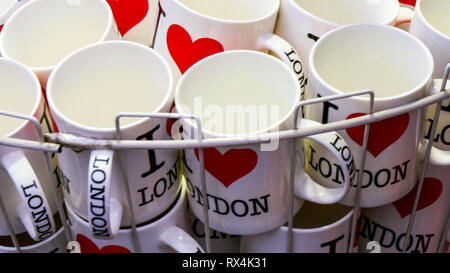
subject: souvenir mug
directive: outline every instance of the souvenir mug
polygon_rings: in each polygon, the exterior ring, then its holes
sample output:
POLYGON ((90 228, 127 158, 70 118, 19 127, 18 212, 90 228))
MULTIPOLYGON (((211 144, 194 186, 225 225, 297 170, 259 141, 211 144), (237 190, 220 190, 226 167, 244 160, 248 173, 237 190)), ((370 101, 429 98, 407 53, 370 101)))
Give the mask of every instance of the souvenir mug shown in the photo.
POLYGON ((303 62, 305 73, 309 72, 309 57, 312 48, 319 38, 329 31, 343 25, 363 23, 374 23, 388 25, 398 25, 411 20, 412 14, 411 8, 399 7, 398 0, 380 0, 368 1, 354 0, 281 0, 281 6, 275 30, 276 34, 285 39, 294 47, 303 62))
MULTIPOLYGON (((430 90, 434 65, 432 55, 422 42, 408 33, 395 27, 372 24, 361 24, 341 27, 325 34, 315 45, 311 51, 310 60, 309 86, 307 92, 307 98, 325 97, 360 90, 372 90, 375 96, 373 110, 375 112, 410 103, 426 96, 430 90), (412 53, 415 57, 411 58, 412 53)), ((391 203, 405 196, 414 186, 417 180, 418 158, 417 151, 422 140, 424 112, 420 109, 414 111, 371 123, 364 171, 359 165, 362 160, 362 148, 365 125, 339 131, 344 140, 346 140, 356 160, 350 165, 362 178, 360 206, 365 207, 376 207, 391 203)), ((324 123, 351 119, 367 115, 370 107, 370 101, 367 97, 353 97, 305 107, 305 117, 324 123)), ((325 153, 322 148, 312 143, 308 148, 307 171, 312 177, 328 186, 341 183, 340 172, 341 167, 331 160, 318 165, 321 159, 319 155, 325 153)), ((348 195, 340 203, 351 206, 355 203, 356 184, 358 175, 355 175, 348 195)), ((338 148, 340 139, 335 142, 338 148)))
POLYGON ((143 44, 147 46, 151 46, 153 41, 155 28, 158 20, 159 9, 158 0, 135 0, 131 1, 127 0, 107 0, 111 8, 120 33, 124 40, 134 41, 143 44))
MULTIPOLYGON (((70 54, 61 61, 50 76, 47 90, 50 109, 60 132, 95 139, 117 139, 114 119, 117 114, 122 112, 159 113, 168 113, 173 102, 173 82, 171 72, 165 60, 153 49, 137 43, 126 41, 108 41, 84 47, 70 54)), ((136 223, 143 223, 159 215, 170 206, 176 198, 179 187, 179 173, 178 152, 174 150, 154 150, 130 149, 119 151, 93 148, 75 152, 69 148, 63 148, 59 156, 61 173, 65 183, 64 191, 65 197, 71 208, 81 217, 89 221, 94 235, 101 238, 114 237, 120 226, 131 226, 129 210, 133 211, 136 223), (128 207, 125 184, 127 180, 130 191, 132 208, 128 207)), ((165 119, 147 118, 122 118, 120 122, 121 138, 127 140, 170 140, 169 122, 165 119)))
MULTIPOLYGON (((0 146, 0 176, 1 188, 0 195, 7 212, 14 233, 28 232, 31 238, 38 241, 48 238, 54 234, 56 230, 53 216, 56 212, 56 202, 53 189, 56 185, 52 184, 51 175, 48 170, 43 152, 0 146)), ((21 63, 0 57, 0 79, 1 91, 0 110, 12 113, 32 116, 42 123, 42 127, 46 129, 47 114, 44 100, 38 80, 35 74, 21 63)), ((31 121, 0 115, 0 135, 4 137, 37 141, 41 141, 36 127, 31 121)), ((0 235, 8 235, 9 231, 4 214, 0 212, 0 235)))
MULTIPOLYGON (((292 253, 347 253, 350 239, 351 222, 354 214, 354 209, 339 204, 325 205, 316 204, 309 202, 305 202, 302 207, 294 218, 293 226, 292 249, 292 253)), ((254 235, 242 236, 241 242, 241 251, 244 253, 288 253, 288 227, 285 225, 277 229, 263 233, 254 235)))
POLYGON ((413 18, 411 22, 409 32, 422 41, 430 50, 434 58, 435 68, 433 76, 436 78, 442 77, 445 67, 450 61, 450 19, 447 12, 450 10, 450 2, 446 0, 417 0, 413 18))
MULTIPOLYGON (((202 124, 202 137, 206 139, 238 137, 249 139, 258 139, 258 135, 264 133, 276 133, 270 139, 271 143, 257 144, 245 144, 223 147, 203 148, 208 201, 203 199, 201 183, 200 149, 184 149, 183 155, 184 173, 187 179, 189 203, 194 215, 204 222, 203 205, 207 202, 209 206, 209 226, 218 231, 236 235, 253 234, 264 232, 281 226, 286 220, 288 208, 288 188, 292 157, 296 155, 295 197, 293 210, 298 211, 304 199, 320 203, 333 203, 338 201, 347 193, 350 174, 346 163, 351 161, 352 155, 349 149, 344 153, 338 151, 331 143, 341 138, 335 131, 307 137, 318 142, 335 157, 343 168, 343 183, 340 187, 326 188, 316 183, 306 175, 301 164, 303 160, 302 141, 297 141, 297 151, 292 150, 292 141, 278 140, 278 130, 293 129, 296 105, 300 96, 300 87, 295 76, 283 62, 269 54, 248 50, 230 50, 210 56, 198 62, 184 73, 175 92, 175 107, 177 112, 184 115, 193 115, 199 118, 202 124)), ((182 139, 198 139, 198 124, 190 119, 182 119, 178 124, 182 125, 182 139)), ((298 123, 299 128, 321 125, 319 123, 303 119, 298 123)))
MULTIPOLYGON (((179 192, 179 196, 170 207, 159 217, 147 223, 143 223, 137 227, 137 235, 142 253, 169 253, 173 252, 190 253, 201 253, 203 250, 200 245, 185 231, 189 229, 186 216, 187 203, 186 196, 186 188, 184 185, 179 192)), ((127 253, 136 252, 133 238, 133 234, 129 228, 120 229, 115 238, 108 240, 103 240, 92 237, 90 233, 90 226, 88 222, 80 217, 66 204, 67 208, 70 228, 73 236, 81 246, 81 253, 127 253)))
POLYGON ((55 0, 34 0, 27 3, 17 10, 6 22, 0 34, 0 54, 4 57, 21 62, 32 69, 37 74, 42 87, 45 91, 48 78, 53 69, 62 58, 77 49, 89 44, 107 40, 121 39, 110 7, 105 0, 71 0, 67 1, 55 0))
POLYGON ((213 54, 232 49, 244 49, 264 51, 269 50, 284 61, 294 72, 301 87, 305 86, 305 79, 302 64, 292 46, 278 36, 272 33, 275 25, 280 4, 280 0, 217 0, 213 2, 198 0, 160 0, 161 13, 155 36, 154 49, 161 53, 168 61, 174 75, 176 84, 183 73, 190 67, 198 61, 213 54))

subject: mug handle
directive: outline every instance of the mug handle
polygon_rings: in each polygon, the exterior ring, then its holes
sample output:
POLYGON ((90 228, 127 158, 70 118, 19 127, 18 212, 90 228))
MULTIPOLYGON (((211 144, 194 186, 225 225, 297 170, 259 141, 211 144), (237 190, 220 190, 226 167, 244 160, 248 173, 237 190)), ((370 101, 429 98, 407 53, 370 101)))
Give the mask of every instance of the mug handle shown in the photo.
POLYGON ((21 203, 16 209, 16 214, 32 239, 36 241, 39 241, 49 237, 55 233, 55 224, 52 211, 46 198, 42 187, 30 163, 21 149, 9 153, 1 157, 0 162, 9 175, 15 186, 15 187, 21 198, 21 203))
POLYGON ((410 23, 414 15, 414 10, 411 8, 403 6, 400 6, 399 9, 399 13, 396 19, 396 21, 394 25, 396 27, 402 24, 406 23, 410 23))
POLYGON ((120 201, 112 197, 111 196, 111 191, 112 169, 114 157, 114 150, 92 150, 90 156, 88 175, 88 196, 87 200, 88 204, 88 220, 93 237, 100 239, 110 239, 115 237, 119 231, 123 212, 123 207, 120 201))
POLYGON ((179 253, 204 253, 204 251, 197 241, 190 235, 182 229, 176 226, 171 226, 165 230, 162 234, 159 240, 159 247, 169 247, 179 253))
MULTIPOLYGON (((310 136, 304 138, 312 140, 323 146, 333 155, 338 159, 338 162, 342 169, 342 173, 344 178, 343 186, 338 188, 330 188, 322 186, 313 180, 304 170, 300 170, 300 175, 296 181, 294 186, 296 195, 301 198, 309 201, 321 204, 331 204, 340 201, 349 192, 350 186, 350 182, 355 176, 355 164, 349 148, 349 154, 346 161, 343 157, 343 148, 338 149, 333 145, 337 137, 339 137, 343 147, 348 146, 342 137, 340 137, 338 133, 332 131, 324 133, 310 136)), ((314 126, 320 126, 322 124, 315 121, 304 119, 300 119, 298 129, 314 126)))
POLYGON ((257 50, 268 50, 272 51, 275 55, 289 66, 295 74, 299 82, 301 90, 301 96, 300 100, 304 100, 305 88, 307 81, 307 77, 305 73, 303 68, 303 64, 295 50, 287 41, 277 35, 270 33, 265 33, 258 39, 257 44, 257 50))

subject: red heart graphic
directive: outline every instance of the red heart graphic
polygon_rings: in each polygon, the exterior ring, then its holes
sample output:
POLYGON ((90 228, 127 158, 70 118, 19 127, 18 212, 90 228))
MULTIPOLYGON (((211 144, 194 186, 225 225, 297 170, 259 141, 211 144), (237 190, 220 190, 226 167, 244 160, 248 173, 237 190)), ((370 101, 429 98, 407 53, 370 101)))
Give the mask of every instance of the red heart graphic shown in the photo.
POLYGON ((123 37, 129 30, 135 26, 144 19, 147 14, 149 9, 149 5, 148 0, 107 0, 111 8, 119 30, 123 37))
MULTIPOLYGON (((370 127, 370 131, 368 141, 368 150, 375 158, 382 152, 395 142, 403 135, 407 128, 409 123, 409 115, 410 114, 407 113, 397 116, 377 122, 372 123, 370 127)), ((360 126, 354 127, 346 129, 347 133, 351 139, 361 146, 363 145, 365 125, 360 126)), ((361 113, 355 113, 348 116, 347 119, 350 119, 366 115, 367 114, 361 113)))
POLYGON ((168 49, 173 59, 177 65, 181 73, 182 74, 194 64, 200 60, 211 55, 224 51, 223 46, 217 41, 213 39, 209 38, 201 38, 193 42, 190 35, 184 28, 179 25, 174 24, 169 27, 167 35, 167 43, 168 49))
MULTIPOLYGON (((256 152, 250 149, 235 149, 229 150, 222 155, 219 150, 212 148, 205 148, 204 153, 205 169, 226 187, 228 187, 239 179, 252 171, 256 166, 258 161, 258 157, 256 152)), ((195 149, 195 154, 198 160, 199 158, 199 154, 198 149, 195 149)))
POLYGON ((88 238, 81 234, 77 234, 77 240, 80 244, 81 248, 81 253, 131 253, 131 251, 124 247, 116 245, 112 245, 104 246, 104 247, 100 249, 97 245, 88 238))
MULTIPOLYGON (((421 194, 417 208, 417 212, 418 211, 427 207, 433 204, 440 196, 442 192, 443 188, 442 182, 435 178, 425 178, 423 184, 421 194)), ((410 215, 412 212, 413 207, 418 185, 417 185, 405 196, 401 199, 394 202, 393 204, 396 209, 399 213, 402 219, 410 215)))
POLYGON ((416 0, 399 0, 399 2, 405 4, 413 6, 415 6, 416 2, 416 0))
POLYGON ((0 25, 0 33, 2 29, 4 25, 0 25))

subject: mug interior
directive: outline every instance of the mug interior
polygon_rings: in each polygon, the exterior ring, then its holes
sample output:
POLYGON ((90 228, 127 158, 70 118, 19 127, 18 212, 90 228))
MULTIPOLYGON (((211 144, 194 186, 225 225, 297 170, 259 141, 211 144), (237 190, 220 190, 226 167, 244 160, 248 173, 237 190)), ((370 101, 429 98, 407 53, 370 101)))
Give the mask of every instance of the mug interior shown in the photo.
POLYGON ((353 208, 346 206, 338 204, 326 205, 317 204, 312 202, 305 201, 298 213, 294 217, 293 228, 298 229, 311 229, 324 227, 335 223, 343 218, 351 212, 353 208))
POLYGON ((360 90, 374 90, 376 98, 386 98, 400 95, 417 90, 426 85, 433 72, 434 62, 430 52, 421 42, 408 33, 393 27, 367 24, 342 27, 330 32, 319 40, 312 50, 310 58, 311 73, 313 73, 332 88, 345 93, 360 90))
MULTIPOLYGON (((22 65, 10 60, 4 58, 0 58, 0 87, 0 110, 26 115, 32 115, 38 108, 40 101, 40 93, 41 91, 39 83, 35 74, 22 65)), ((0 115, 0 136, 10 136, 16 131, 20 129, 21 125, 27 123, 23 119, 19 119, 0 115)))
POLYGON ((19 61, 30 67, 37 68, 41 68, 54 66, 65 56, 71 52, 88 44, 100 41, 106 34, 112 24, 112 12, 105 1, 98 0, 80 1, 75 4, 69 1, 53 0, 34 0, 20 8, 6 23, 0 35, 0 49, 3 56, 19 61))
POLYGON ((399 7, 397 0, 292 0, 300 7, 306 11, 318 17, 333 23, 338 24, 374 23, 387 24, 393 22, 396 18, 398 13, 399 7))
MULTIPOLYGON (((172 77, 169 67, 162 57, 152 49, 135 43, 123 41, 109 41, 85 47, 69 55, 56 67, 49 80, 47 91, 51 111, 65 118, 67 122, 73 123, 80 127, 87 127, 95 129, 114 129, 114 117, 121 112, 142 112, 146 113, 157 112, 167 104, 172 94, 172 77)), ((134 123, 145 119, 131 118, 121 119, 121 126, 134 123)))
POLYGON ((421 0, 419 8, 422 13, 424 17, 429 23, 432 26, 447 37, 450 37, 450 18, 449 14, 450 8, 450 1, 446 0, 421 0))
MULTIPOLYGON (((245 50, 232 50, 210 56, 202 60, 190 68, 182 77, 177 87, 175 98, 175 102, 178 113, 194 115, 200 118, 204 132, 215 135, 242 135, 268 131, 277 126, 289 117, 292 113, 295 105, 299 100, 300 92, 298 82, 287 66, 278 59, 265 53, 245 50)), ((186 119, 192 126, 196 127, 193 121, 186 119)))
POLYGON ((178 2, 191 9, 204 15, 216 18, 218 19, 243 21, 260 19, 269 16, 277 11, 279 7, 279 0, 217 0, 213 1, 195 0, 177 0, 178 2))

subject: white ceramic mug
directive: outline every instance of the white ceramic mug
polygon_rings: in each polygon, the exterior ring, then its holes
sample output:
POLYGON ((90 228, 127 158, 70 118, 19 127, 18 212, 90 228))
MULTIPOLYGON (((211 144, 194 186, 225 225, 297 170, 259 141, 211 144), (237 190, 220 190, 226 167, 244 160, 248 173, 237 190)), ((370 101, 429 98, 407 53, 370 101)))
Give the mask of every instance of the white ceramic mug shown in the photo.
MULTIPOLYGON (((375 96, 373 110, 375 112, 410 103, 426 96, 430 90, 434 65, 433 57, 424 44, 408 33, 395 27, 372 24, 360 24, 341 27, 325 34, 313 47, 310 58, 309 85, 306 98, 323 97, 360 90, 372 90, 375 96), (410 57, 413 52, 415 58, 410 57)), ((361 207, 374 207, 392 203, 407 194, 417 182, 418 148, 422 141, 424 112, 420 109, 372 123, 370 129, 365 167, 362 172, 361 197, 361 207)), ((349 98, 305 107, 305 117, 324 123, 339 121, 367 115, 370 108, 370 99, 366 96, 349 98)), ((325 176, 317 164, 318 158, 313 155, 323 153, 321 148, 314 146, 308 161, 308 171, 311 176, 327 185, 340 182, 339 167, 332 162, 328 162, 332 173, 325 176)), ((359 163, 362 159, 362 148, 365 125, 339 131, 355 156, 354 168, 361 173, 359 163)), ((352 206, 355 201, 357 179, 355 175, 350 192, 340 203, 352 206)))
MULTIPOLYGON (((137 234, 142 253, 169 253, 173 252, 188 253, 193 253, 204 252, 200 245, 187 233, 188 225, 186 215, 187 210, 186 187, 182 186, 179 192, 178 197, 167 211, 160 217, 154 221, 141 225, 137 227, 137 234)), ((70 228, 73 238, 77 240, 81 247, 81 253, 127 253, 136 252, 132 235, 131 229, 120 229, 115 238, 107 240, 96 239, 90 235, 90 226, 88 222, 75 214, 68 204, 66 203, 70 228)))
POLYGON ((443 75, 445 67, 450 61, 450 20, 448 14, 450 10, 450 2, 446 0, 418 0, 415 7, 414 16, 411 22, 409 30, 411 34, 412 34, 422 41, 430 50, 434 58, 435 66, 434 77, 439 78, 443 75))
POLYGON ((156 24, 158 19, 159 9, 158 0, 135 0, 131 1, 127 0, 107 0, 112 10, 119 30, 124 40, 134 41, 143 44, 147 46, 151 46, 153 41, 156 24))
MULTIPOLYGON (((50 237, 56 232, 53 216, 56 211, 56 201, 52 187, 57 187, 52 183, 43 152, 0 146, 0 165, 1 197, 13 229, 14 233, 20 233, 26 230, 32 238, 37 241, 50 237)), ((51 129, 44 100, 38 80, 35 74, 21 63, 0 57, 0 83, 2 87, 1 94, 0 109, 12 113, 32 116, 41 122, 44 134, 51 129)), ((0 115, 1 131, 0 135, 4 137, 37 141, 41 141, 36 127, 31 121, 0 115)), ((9 234, 4 215, 1 212, 0 234, 5 235, 9 234)))
POLYGON ((71 0, 67 1, 55 0, 33 0, 19 8, 6 22, 0 35, 0 54, 4 57, 16 60, 23 63, 32 69, 38 76, 42 88, 46 90, 46 85, 49 75, 60 60, 70 53, 86 45, 107 40, 121 39, 110 6, 103 0, 71 0))
POLYGON ((343 25, 363 23, 373 23, 389 25, 398 25, 410 20, 412 16, 411 9, 400 7, 397 0, 378 0, 374 1, 350 0, 281 0, 281 6, 274 33, 285 39, 294 47, 303 62, 305 73, 309 72, 309 61, 310 52, 313 46, 319 38, 329 31, 343 25))
MULTIPOLYGON (((350 237, 351 223, 354 212, 352 208, 337 204, 327 205, 321 205, 310 202, 305 202, 300 210, 294 217, 293 227, 292 248, 292 253, 347 253, 349 244, 350 237)), ((241 253, 288 253, 288 227, 285 225, 277 229, 263 233, 254 235, 242 236, 241 243, 241 253)))
MULTIPOLYGON (((304 155, 302 141, 296 141, 297 149, 293 151, 292 141, 279 141, 276 133, 269 144, 244 144, 225 147, 215 147, 203 149, 209 209, 210 228, 230 234, 254 234, 263 232, 279 227, 286 221, 288 206, 288 187, 292 160, 294 155, 297 159, 296 164, 294 211, 299 209, 304 198, 319 203, 333 203, 339 201, 348 191, 348 184, 351 174, 347 167, 346 163, 351 161, 352 156, 348 148, 343 156, 332 144, 339 136, 334 132, 306 137, 319 143, 336 158, 343 167, 344 183, 337 188, 322 187, 305 175, 302 165, 304 155)), ((259 134, 294 128, 295 109, 300 96, 300 89, 296 77, 284 63, 271 55, 256 51, 246 50, 230 50, 207 57, 194 65, 183 75, 176 89, 175 100, 176 112, 185 115, 196 115, 202 122, 202 137, 208 139, 213 138, 240 137, 248 139, 257 139, 259 134)), ((185 149, 183 153, 184 171, 188 183, 190 207, 195 215, 204 223, 200 162, 200 153, 198 149, 185 149)), ((198 126, 192 119, 183 119, 180 123, 183 127, 183 139, 197 139, 198 126)), ((301 120, 297 125, 302 128, 321 124, 308 120, 301 120)))
MULTIPOLYGON (((210 228, 210 253, 240 253, 240 247, 241 235, 233 235, 221 232, 215 230, 210 228)), ((187 216, 190 229, 190 232, 195 240, 206 250, 206 234, 204 225, 192 212, 189 207, 188 209, 187 216)))
POLYGON ((28 2, 30 0, 23 0, 19 1, 15 0, 5 0, 0 2, 0 31, 2 30, 3 26, 9 17, 19 8, 24 4, 28 2))
MULTIPOLYGON (((443 164, 443 159, 437 149, 432 149, 431 156, 422 187, 421 194, 418 204, 410 237, 409 242, 406 247, 406 252, 417 253, 437 253, 439 241, 442 235, 442 231, 447 223, 447 216, 450 210, 450 184, 448 179, 450 176, 450 162, 447 156, 447 163, 443 164)), ((382 253, 401 253, 405 245, 406 234, 417 191, 417 185, 407 195, 391 204, 379 207, 363 209, 360 225, 360 235, 359 240, 362 244, 372 241, 376 241, 380 244, 382 253)))
MULTIPOLYGON (((173 102, 173 84, 171 72, 166 62, 156 51, 138 43, 126 41, 109 41, 87 46, 70 54, 60 62, 50 77, 48 84, 48 101, 55 121, 61 133, 67 133, 97 139, 117 139, 114 118, 118 113, 127 112, 151 113, 156 112, 168 113, 173 102)), ((127 197, 124 185, 126 177, 129 182, 132 210, 137 223, 145 222, 157 216, 170 206, 176 197, 180 179, 179 175, 178 152, 174 150, 156 150, 128 149, 123 151, 103 150, 87 150, 75 152, 68 148, 58 154, 62 176, 66 181, 64 191, 67 201, 77 214, 91 223, 93 235, 104 238, 113 237, 121 226, 130 226, 127 197), (123 163, 123 172, 120 166, 120 158, 123 163)), ((166 119, 147 118, 122 118, 120 122, 122 139, 135 140, 171 140, 169 129, 170 123, 166 119)))
POLYGON ((207 56, 227 50, 240 49, 246 49, 264 51, 270 50, 285 62, 296 73, 299 85, 303 88, 305 84, 305 77, 301 62, 292 46, 278 36, 272 33, 274 28, 281 0, 217 0, 213 2, 198 0, 160 0, 161 11, 153 48, 159 52, 168 60, 174 74, 175 84, 187 69, 200 60, 207 56))

